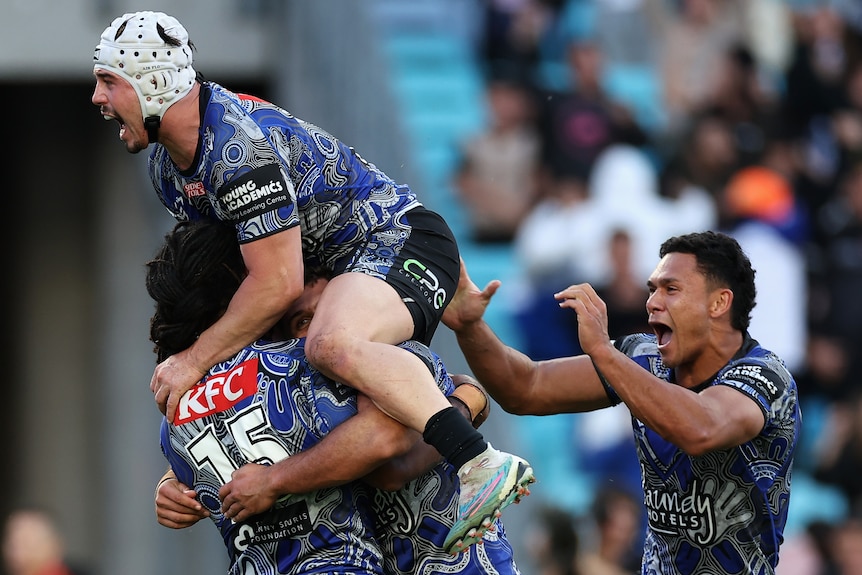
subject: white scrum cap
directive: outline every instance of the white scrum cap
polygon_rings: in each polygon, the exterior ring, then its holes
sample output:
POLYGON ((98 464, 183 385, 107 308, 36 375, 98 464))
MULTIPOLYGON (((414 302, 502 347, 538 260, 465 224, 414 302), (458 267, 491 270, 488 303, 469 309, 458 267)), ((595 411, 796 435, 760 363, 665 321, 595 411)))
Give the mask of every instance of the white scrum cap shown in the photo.
POLYGON ((115 19, 104 31, 94 53, 94 68, 107 70, 127 79, 138 93, 144 119, 154 116, 161 119, 168 108, 192 89, 197 75, 192 66, 193 57, 186 29, 173 17, 160 12, 141 11, 127 14, 115 19))

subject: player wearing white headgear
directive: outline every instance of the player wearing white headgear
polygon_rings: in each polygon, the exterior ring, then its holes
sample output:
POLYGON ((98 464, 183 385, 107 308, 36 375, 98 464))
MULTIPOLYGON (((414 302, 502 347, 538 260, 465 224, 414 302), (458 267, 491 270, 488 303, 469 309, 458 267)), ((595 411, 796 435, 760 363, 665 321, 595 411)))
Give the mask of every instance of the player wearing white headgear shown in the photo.
POLYGON ((456 552, 479 540, 501 510, 522 497, 533 478, 532 467, 521 458, 494 449, 449 403, 421 361, 395 344, 411 338, 429 344, 458 282, 461 261, 455 236, 440 216, 424 207, 409 186, 398 183, 332 135, 259 98, 237 94, 213 82, 195 80, 187 31, 173 18, 157 12, 139 12, 115 20, 103 34, 95 54, 96 85, 92 100, 106 118, 120 122, 120 138, 130 152, 138 152, 153 144, 148 169, 159 199, 177 220, 216 219, 233 224, 248 273, 221 319, 200 334, 190 347, 158 364, 149 385, 162 412, 172 417, 180 398, 217 363, 226 360, 266 332, 302 293, 304 265, 318 265, 330 270, 334 276, 323 293, 320 308, 309 327, 306 351, 311 364, 333 380, 345 382, 373 400, 386 413, 417 432, 459 471, 459 518, 445 546, 456 552))
POLYGON ((170 106, 191 91, 195 83, 196 74, 192 66, 193 56, 193 45, 189 41, 187 30, 174 18, 162 13, 145 11, 134 13, 128 13, 115 19, 103 33, 94 53, 94 70, 106 70, 125 78, 132 86, 138 95, 144 123, 151 143, 156 143, 159 123, 170 106))

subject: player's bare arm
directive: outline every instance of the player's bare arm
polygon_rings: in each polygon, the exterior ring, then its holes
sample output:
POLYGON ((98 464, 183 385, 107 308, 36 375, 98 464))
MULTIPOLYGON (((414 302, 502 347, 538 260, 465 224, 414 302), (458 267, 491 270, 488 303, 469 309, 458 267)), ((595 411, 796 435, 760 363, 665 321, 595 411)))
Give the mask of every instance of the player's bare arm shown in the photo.
MULTIPOLYGON (((343 484, 352 480, 363 479, 375 487, 390 490, 400 489, 407 482, 427 471, 442 460, 439 452, 421 440, 420 435, 397 422, 382 412, 366 396, 358 395, 358 414, 332 430, 321 442, 310 449, 270 466, 250 463, 235 471, 230 482, 219 491, 225 514, 237 521, 242 521, 271 507, 279 497, 289 493, 301 493, 343 484)), ((478 427, 488 415, 489 402, 478 382, 466 375, 455 375, 456 390, 453 404, 478 427)))
POLYGON ((173 415, 181 396, 204 376, 213 365, 224 360, 255 340, 273 326, 303 290, 303 267, 299 226, 241 245, 241 251, 248 272, 223 316, 202 334, 189 349, 173 355, 156 367, 150 386, 161 411, 173 415))
POLYGON ((764 415, 756 402, 735 389, 725 386, 715 386, 698 393, 655 377, 615 348, 607 335, 607 313, 605 304, 589 284, 579 284, 568 288, 557 294, 561 306, 572 309, 578 314, 579 337, 584 352, 588 354, 598 369, 628 407, 632 414, 650 428, 691 455, 697 455, 742 444, 756 436, 761 430, 765 422, 764 415))
POLYGON ((455 332, 460 347, 474 375, 503 409, 510 413, 538 415, 563 412, 579 412, 607 406, 609 401, 588 357, 569 357, 551 361, 537 362, 502 342, 482 318, 484 312, 500 285, 499 280, 492 280, 482 291, 472 282, 462 259, 461 271, 458 288, 443 317, 443 322, 455 332))
POLYGON ((379 410, 367 399, 360 402, 358 413, 333 429, 323 440, 311 448, 269 466, 247 464, 233 473, 232 480, 222 487, 219 494, 225 515, 237 521, 242 521, 271 507, 278 498, 289 493, 305 493, 319 489, 340 485, 365 476, 388 460, 406 453, 413 445, 416 435, 408 433, 408 429, 379 410))

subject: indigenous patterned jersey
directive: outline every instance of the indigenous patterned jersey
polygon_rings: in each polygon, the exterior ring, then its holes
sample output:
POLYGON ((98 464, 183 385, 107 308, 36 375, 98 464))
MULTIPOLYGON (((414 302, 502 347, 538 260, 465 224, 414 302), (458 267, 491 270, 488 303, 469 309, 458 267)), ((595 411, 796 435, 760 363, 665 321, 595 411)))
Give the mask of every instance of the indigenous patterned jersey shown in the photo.
POLYGON ((384 554, 386 575, 429 575, 441 573, 487 575, 519 575, 513 556, 513 551, 506 537, 502 524, 497 520, 495 532, 486 532, 481 545, 472 545, 463 552, 454 556, 443 552, 442 548, 451 527, 455 521, 457 509, 458 483, 456 470, 449 463, 443 462, 419 478, 409 483, 400 491, 378 491, 374 499, 379 544, 384 554))
POLYGON ((232 360, 214 366, 209 376, 182 397, 173 424, 162 422, 161 447, 180 481, 194 488, 223 537, 230 559, 231 575, 272 575, 321 573, 382 574, 382 556, 373 538, 373 518, 367 489, 359 483, 281 498, 271 510, 236 524, 221 513, 218 491, 230 478, 233 471, 248 462, 273 463, 312 446, 333 426, 355 413, 354 392, 321 376, 308 365, 300 339, 278 344, 255 344, 238 353, 232 360))
MULTIPOLYGON (((643 484, 648 523, 642 569, 644 575, 746 574, 763 575, 774 573, 788 513, 792 462, 800 430, 801 418, 795 381, 780 359, 746 335, 743 346, 734 358, 712 378, 693 390, 697 392, 714 385, 725 385, 735 389, 757 403, 765 416, 765 425, 757 437, 739 446, 691 457, 633 417, 633 427, 643 475, 643 484)), ((670 382, 673 372, 662 363, 654 335, 636 334, 615 342, 616 347, 654 375, 670 382)), ((610 387, 605 386, 614 404, 621 400, 610 387)))
MULTIPOLYGON (((486 532, 481 545, 473 545, 454 557, 442 551, 443 545, 456 518, 459 487, 456 469, 446 462, 441 462, 432 470, 407 484, 399 491, 377 491, 373 503, 376 514, 378 542, 384 554, 386 575, 430 575, 444 573, 486 575, 519 575, 513 556, 512 547, 506 538, 502 523, 495 521, 495 532, 486 532)), ((433 370, 441 390, 448 396, 455 390, 441 360, 426 347, 414 342, 407 342, 413 352, 422 358, 433 370)))
POLYGON ((303 251, 308 262, 341 270, 343 261, 373 233, 389 230, 394 241, 404 239, 399 216, 420 204, 408 187, 396 183, 350 148, 320 128, 296 118, 281 108, 257 98, 233 93, 215 83, 207 82, 201 88, 201 125, 198 150, 191 166, 186 170, 179 170, 162 145, 155 145, 149 159, 150 176, 160 199, 177 220, 209 218, 235 222, 240 244, 298 225, 302 227, 303 251))
MULTIPOLYGON (((458 490, 457 475, 450 465, 442 463, 398 492, 375 491, 355 483, 338 489, 326 489, 302 497, 290 496, 279 500, 274 509, 237 525, 221 515, 218 489, 229 480, 232 471, 249 461, 270 463, 312 446, 330 430, 356 413, 356 394, 352 388, 330 381, 309 365, 304 354, 304 339, 279 343, 259 342, 209 371, 211 375, 182 398, 174 425, 162 424, 162 449, 179 479, 197 490, 201 501, 221 531, 231 559, 231 574, 380 573, 391 575, 433 573, 517 574, 510 546, 499 522, 496 533, 485 534, 485 546, 472 546, 459 556, 449 556, 441 548, 455 517, 458 490)), ((424 345, 411 341, 400 345, 418 355, 434 373, 439 386, 448 396, 454 386, 440 358, 424 345)))

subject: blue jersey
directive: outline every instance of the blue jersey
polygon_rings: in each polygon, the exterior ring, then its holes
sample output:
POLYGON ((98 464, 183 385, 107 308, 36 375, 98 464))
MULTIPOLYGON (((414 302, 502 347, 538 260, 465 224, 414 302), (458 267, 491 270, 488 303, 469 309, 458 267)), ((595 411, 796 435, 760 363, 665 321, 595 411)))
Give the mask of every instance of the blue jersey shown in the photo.
MULTIPOLYGON (((801 418, 795 381, 780 359, 746 335, 744 345, 734 358, 712 378, 693 391, 699 392, 710 386, 723 385, 734 388, 757 403, 765 416, 765 424, 758 436, 740 446, 691 457, 633 417, 633 427, 643 475, 643 485, 648 521, 642 568, 643 575, 693 575, 697 574, 760 575, 774 574, 789 507, 791 468, 800 430, 801 418)), ((663 364, 653 335, 637 333, 616 342, 616 347, 654 375, 672 382, 672 371, 663 364)), ((610 387, 605 386, 614 404, 621 400, 610 387)))
MULTIPOLYGON (((309 365, 304 354, 303 339, 280 343, 257 343, 209 371, 211 375, 181 398, 174 425, 162 424, 162 448, 179 480, 197 490, 201 501, 221 531, 231 559, 231 574, 382 573, 393 575, 413 573, 517 574, 510 546, 499 522, 497 532, 486 534, 484 546, 473 546, 457 557, 442 552, 442 545, 455 519, 458 492, 456 471, 445 462, 396 492, 377 491, 356 483, 337 489, 326 489, 302 497, 290 496, 279 500, 274 509, 238 525, 221 515, 218 489, 229 480, 231 472, 250 460, 268 464, 312 446, 330 430, 356 413, 356 394, 352 388, 331 381, 309 365)), ((401 345, 419 356, 432 370, 441 389, 449 395, 454 386, 439 357, 421 343, 407 342, 401 345)))
POLYGON ((352 392, 342 385, 323 379, 308 365, 299 339, 281 344, 256 344, 211 369, 210 375, 181 398, 173 424, 163 421, 161 433, 162 450, 179 480, 195 489, 201 502, 222 534, 230 559, 230 574, 274 575, 326 573, 355 574, 382 574, 382 556, 374 540, 374 523, 368 489, 359 483, 281 498, 272 509, 241 523, 235 523, 222 514, 218 494, 220 487, 229 481, 232 472, 247 462, 273 463, 312 446, 333 426, 355 412, 352 392))
POLYGON ((249 242, 297 225, 301 226, 305 261, 333 269, 343 269, 350 256, 374 234, 394 245, 403 241, 410 231, 400 216, 421 204, 407 186, 396 183, 350 148, 320 128, 296 118, 281 108, 256 98, 235 94, 214 83, 206 82, 201 89, 201 124, 198 149, 191 167, 183 172, 173 162, 164 146, 155 144, 149 159, 150 176, 159 198, 177 220, 210 218, 232 222, 236 225, 239 243, 249 242))
POLYGON ((439 573, 485 575, 519 575, 511 546, 506 537, 502 524, 497 520, 495 532, 486 532, 481 545, 472 545, 459 555, 449 555, 441 550, 456 516, 459 483, 456 471, 450 464, 443 462, 419 478, 409 483, 400 491, 378 491, 374 500, 379 544, 384 554, 386 575, 430 575, 439 573))

